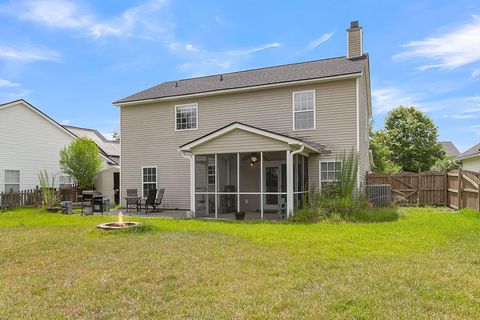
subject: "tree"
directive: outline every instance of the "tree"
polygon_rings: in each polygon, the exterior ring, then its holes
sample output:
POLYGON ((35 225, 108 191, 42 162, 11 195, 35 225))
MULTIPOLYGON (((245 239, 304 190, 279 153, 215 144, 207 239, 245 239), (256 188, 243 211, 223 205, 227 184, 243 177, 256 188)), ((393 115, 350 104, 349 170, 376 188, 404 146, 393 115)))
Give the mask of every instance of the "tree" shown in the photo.
POLYGON ((460 164, 459 162, 454 160, 454 158, 445 154, 446 155, 442 158, 437 160, 433 166, 432 166, 431 170, 436 171, 449 171, 460 168, 460 164))
POLYGON ((80 188, 90 188, 94 186, 96 175, 102 166, 102 160, 97 145, 91 140, 87 138, 78 138, 71 143, 68 147, 63 148, 60 152, 60 164, 64 172, 75 178, 80 188))
POLYGON ((386 134, 384 130, 380 130, 378 131, 370 133, 370 149, 372 150, 374 167, 373 166, 372 171, 377 172, 398 172, 402 169, 393 163, 390 159, 390 151, 386 145, 385 140, 386 134))
POLYGON ((120 132, 117 130, 115 130, 112 135, 112 140, 116 142, 120 142, 120 132))
POLYGON ((391 111, 388 115, 385 121, 385 138, 384 142, 389 151, 389 159, 405 171, 417 172, 418 170, 425 171, 429 170, 437 160, 444 157, 444 152, 441 146, 437 141, 438 133, 437 129, 431 119, 414 107, 409 107, 402 106, 391 111))

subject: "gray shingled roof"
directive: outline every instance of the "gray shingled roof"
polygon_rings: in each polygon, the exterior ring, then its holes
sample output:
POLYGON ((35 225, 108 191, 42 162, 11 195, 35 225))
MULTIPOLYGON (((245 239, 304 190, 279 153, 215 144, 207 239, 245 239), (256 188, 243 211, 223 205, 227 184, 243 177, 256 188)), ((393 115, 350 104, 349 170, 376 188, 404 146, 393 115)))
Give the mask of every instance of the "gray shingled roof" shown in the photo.
POLYGON ((440 144, 442 145, 443 149, 449 156, 454 157, 458 156, 461 153, 451 141, 441 141, 440 144))
POLYGON ((462 158, 470 156, 477 154, 480 155, 480 143, 477 144, 473 146, 473 147, 469 149, 457 156, 457 158, 462 158))
POLYGON ((115 157, 120 157, 120 146, 118 142, 112 141, 107 139, 99 132, 97 130, 86 128, 77 127, 73 126, 63 125, 63 127, 73 133, 78 137, 85 137, 90 139, 96 143, 98 147, 104 151, 108 156, 115 157))
POLYGON ((264 85, 329 77, 359 73, 363 71, 365 61, 368 59, 366 54, 361 57, 353 59, 348 59, 345 57, 341 57, 270 67, 201 77, 181 80, 165 82, 148 89, 119 100, 113 103, 120 103, 186 95, 190 94, 211 92, 230 89, 245 88, 264 85))

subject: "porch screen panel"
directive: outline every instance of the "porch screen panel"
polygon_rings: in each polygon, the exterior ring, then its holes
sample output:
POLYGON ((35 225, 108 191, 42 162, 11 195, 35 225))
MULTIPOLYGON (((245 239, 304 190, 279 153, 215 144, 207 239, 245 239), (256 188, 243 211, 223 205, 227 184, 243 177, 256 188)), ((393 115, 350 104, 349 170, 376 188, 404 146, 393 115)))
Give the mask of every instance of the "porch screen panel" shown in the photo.
POLYGON ((217 167, 218 165, 217 173, 218 177, 217 192, 231 192, 236 193, 238 188, 237 183, 237 153, 233 154, 217 154, 217 167))
POLYGON ((261 179, 260 175, 261 173, 260 153, 240 153, 240 181, 239 192, 259 192, 261 191, 260 187, 261 179))
POLYGON ((196 155, 195 158, 195 193, 202 192, 215 192, 215 155, 196 155))

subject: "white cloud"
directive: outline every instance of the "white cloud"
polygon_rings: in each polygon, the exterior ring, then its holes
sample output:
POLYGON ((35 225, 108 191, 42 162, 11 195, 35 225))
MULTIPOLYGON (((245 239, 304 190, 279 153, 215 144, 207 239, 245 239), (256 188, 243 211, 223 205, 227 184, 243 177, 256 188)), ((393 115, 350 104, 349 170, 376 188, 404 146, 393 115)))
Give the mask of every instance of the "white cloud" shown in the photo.
POLYGON ((191 44, 186 44, 184 47, 185 50, 188 51, 193 52, 197 52, 200 50, 191 44))
POLYGON ((63 0, 27 0, 23 1, 12 1, 10 4, 0 7, 0 12, 5 12, 20 19, 42 24, 46 26, 54 28, 76 30, 82 34, 96 39, 109 36, 116 37, 136 37, 146 39, 157 39, 157 35, 168 33, 170 20, 160 14, 167 4, 168 0, 148 0, 137 6, 134 6, 124 11, 121 15, 107 19, 103 19, 91 11, 79 1, 63 0))
POLYGON ((453 69, 476 62, 480 60, 480 16, 473 16, 473 22, 461 26, 455 30, 434 37, 430 37, 417 41, 412 41, 404 45, 406 51, 394 56, 394 59, 398 60, 410 58, 423 58, 432 62, 418 67, 420 71, 436 68, 453 69))
POLYGON ((414 106, 421 109, 425 111, 426 109, 422 103, 418 102, 418 98, 415 94, 408 93, 401 89, 394 87, 388 87, 384 88, 378 89, 372 91, 372 100, 373 110, 375 114, 384 114, 401 105, 406 106, 414 106))
POLYGON ((473 71, 471 77, 474 78, 479 77, 480 75, 480 69, 477 69, 473 71))
POLYGON ((469 126, 469 131, 473 132, 478 136, 480 137, 480 125, 471 125, 473 126, 469 126))
POLYGON ((275 42, 269 43, 255 47, 240 49, 220 51, 212 51, 204 49, 200 49, 192 44, 187 44, 183 45, 177 42, 173 42, 168 45, 169 49, 174 53, 178 55, 184 55, 187 61, 178 66, 179 70, 184 72, 188 72, 190 76, 197 76, 225 71, 239 66, 240 62, 258 53, 271 49, 277 48, 282 46, 282 44, 275 42))
POLYGON ((17 60, 25 62, 29 62, 42 60, 53 61, 60 61, 60 54, 54 51, 37 48, 30 46, 26 46, 22 48, 14 48, 8 45, 0 44, 0 58, 6 59, 17 60))
POLYGON ((82 28, 90 26, 93 22, 93 16, 81 9, 77 3, 71 1, 61 0, 42 0, 34 1, 30 0, 28 1, 16 1, 6 9, 9 11, 14 11, 11 13, 17 13, 20 19, 44 24, 50 27, 67 28, 82 28))
POLYGON ((8 80, 2 79, 0 79, 0 88, 6 88, 19 87, 20 85, 20 84, 12 82, 8 80))
POLYGON ((70 119, 65 119, 61 121, 60 124, 65 125, 69 125, 71 121, 70 119))
POLYGON ((447 118, 457 120, 476 119, 480 117, 480 116, 475 114, 469 114, 455 113, 457 114, 445 115, 442 117, 447 118))
POLYGON ((230 27, 234 25, 233 23, 222 16, 218 15, 214 17, 215 22, 220 26, 226 28, 230 27))
POLYGON ((306 52, 313 50, 320 46, 320 45, 326 41, 327 41, 333 36, 335 32, 330 32, 332 33, 326 33, 310 42, 306 48, 305 51, 306 52))

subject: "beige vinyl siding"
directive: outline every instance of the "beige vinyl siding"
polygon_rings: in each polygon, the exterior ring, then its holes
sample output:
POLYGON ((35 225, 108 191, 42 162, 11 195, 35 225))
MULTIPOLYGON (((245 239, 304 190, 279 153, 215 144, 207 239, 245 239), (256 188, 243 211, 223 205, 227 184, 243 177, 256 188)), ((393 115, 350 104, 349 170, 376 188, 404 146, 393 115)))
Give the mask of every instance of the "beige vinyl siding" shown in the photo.
POLYGON ((358 120, 359 124, 358 137, 359 142, 358 144, 359 148, 358 152, 359 160, 359 178, 360 186, 363 187, 365 183, 366 176, 366 172, 370 170, 369 149, 368 134, 369 123, 368 110, 367 93, 366 82, 364 77, 358 79, 358 93, 359 97, 358 120))
POLYGON ((478 156, 467 159, 465 159, 461 161, 462 167, 462 169, 467 170, 478 172, 480 172, 480 155, 478 156))
POLYGON ((355 28, 357 29, 351 29, 348 33, 348 57, 357 57, 363 55, 362 50, 361 46, 362 46, 361 40, 362 36, 361 34, 362 30, 359 28, 355 28))
MULTIPOLYGON (((127 188, 141 189, 140 167, 154 165, 158 166, 158 185, 165 188, 165 205, 171 208, 189 208, 189 160, 182 157, 178 147, 235 121, 305 140, 325 145, 333 153, 325 158, 334 158, 336 154, 357 145, 356 114, 356 79, 349 79, 306 85, 302 85, 204 97, 121 107, 122 159, 121 181, 123 194, 127 188), (305 90, 316 90, 316 130, 293 131, 292 92, 305 90), (198 102, 198 130, 175 132, 175 105, 198 102)), ((318 160, 326 156, 313 155, 309 163, 310 181, 313 186, 318 186, 318 160)), ((255 145, 251 145, 252 152, 258 149, 255 145)))
POLYGON ((239 129, 236 129, 212 140, 204 143, 192 149, 192 153, 197 154, 229 153, 240 152, 268 151, 289 150, 288 144, 280 141, 265 137, 239 129))

